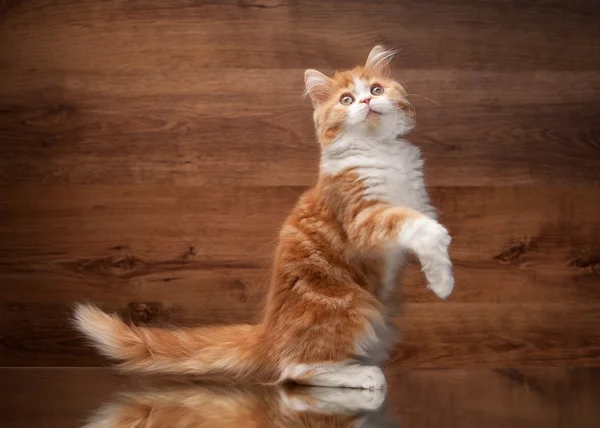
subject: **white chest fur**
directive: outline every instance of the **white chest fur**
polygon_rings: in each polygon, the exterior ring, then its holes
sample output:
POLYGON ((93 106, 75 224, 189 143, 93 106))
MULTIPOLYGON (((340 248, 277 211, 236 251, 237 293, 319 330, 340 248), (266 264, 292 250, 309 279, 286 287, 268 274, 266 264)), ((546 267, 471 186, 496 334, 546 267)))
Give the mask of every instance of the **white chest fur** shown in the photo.
POLYGON ((371 140, 367 139, 351 139, 343 137, 324 150, 321 161, 321 168, 323 172, 334 175, 350 168, 355 169, 364 181, 366 198, 380 200, 395 206, 400 206, 415 209, 431 217, 435 217, 435 211, 431 206, 425 185, 423 173, 423 162, 420 151, 417 147, 402 139, 371 140))
MULTIPOLYGON (((369 139, 352 139, 342 137, 322 152, 321 168, 324 173, 335 175, 351 168, 358 172, 365 185, 365 198, 383 201, 395 206, 405 207, 414 209, 432 218, 436 218, 435 209, 431 206, 424 180, 423 167, 423 162, 419 148, 400 138, 396 139, 375 140, 369 139)), ((396 301, 393 297, 397 288, 398 278, 406 262, 406 258, 402 251, 391 251, 384 256, 385 267, 378 292, 378 296, 382 302, 390 303, 396 301)))

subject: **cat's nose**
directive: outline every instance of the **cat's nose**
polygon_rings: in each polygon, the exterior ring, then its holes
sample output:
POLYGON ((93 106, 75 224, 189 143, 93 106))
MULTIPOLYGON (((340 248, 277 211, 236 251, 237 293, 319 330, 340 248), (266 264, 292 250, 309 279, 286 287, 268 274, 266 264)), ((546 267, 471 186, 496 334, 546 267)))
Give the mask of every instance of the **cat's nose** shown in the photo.
POLYGON ((371 98, 369 97, 370 98, 366 98, 360 101, 362 103, 367 103, 365 104, 369 105, 371 98))

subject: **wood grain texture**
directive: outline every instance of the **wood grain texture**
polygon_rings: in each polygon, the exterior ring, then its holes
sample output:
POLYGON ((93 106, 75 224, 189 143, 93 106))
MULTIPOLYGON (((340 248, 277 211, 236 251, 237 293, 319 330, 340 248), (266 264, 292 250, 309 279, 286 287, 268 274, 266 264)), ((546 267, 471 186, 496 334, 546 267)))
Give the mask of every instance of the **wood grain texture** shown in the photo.
POLYGON ((456 267, 457 289, 447 302, 436 302, 415 265, 408 270, 401 292, 403 343, 394 351, 394 361, 410 367, 465 366, 600 365, 600 69, 600 10, 594 0, 521 2, 496 0, 455 2, 272 0, 209 1, 161 0, 151 2, 72 0, 53 1, 0 1, 0 366, 84 366, 105 364, 75 336, 67 320, 72 302, 87 299, 141 323, 186 325, 253 321, 260 313, 277 230, 299 195, 315 180, 319 155, 313 136, 310 104, 301 98, 303 68, 330 70, 359 64, 375 42, 403 48, 394 61, 397 77, 406 83, 418 113, 418 127, 411 138, 425 152, 427 180, 435 203, 453 236, 452 255, 456 267))
MULTIPOLYGON (((313 136, 310 105, 302 99, 302 70, 185 70, 173 75, 162 75, 151 69, 142 79, 133 74, 116 75, 95 70, 73 72, 78 82, 69 82, 62 90, 54 89, 56 72, 44 76, 0 75, 4 80, 15 84, 0 90, 0 97, 11 101, 0 107, 0 135, 5 142, 0 148, 0 184, 43 182, 49 184, 169 184, 184 185, 241 183, 245 185, 306 185, 315 178, 318 152, 313 136)), ((600 97, 600 75, 587 72, 544 72, 424 71, 412 69, 399 71, 399 77, 410 83, 409 90, 419 115, 419 126, 412 138, 425 151, 428 181, 432 186, 513 185, 598 185, 600 164, 600 115, 597 101, 600 97)))

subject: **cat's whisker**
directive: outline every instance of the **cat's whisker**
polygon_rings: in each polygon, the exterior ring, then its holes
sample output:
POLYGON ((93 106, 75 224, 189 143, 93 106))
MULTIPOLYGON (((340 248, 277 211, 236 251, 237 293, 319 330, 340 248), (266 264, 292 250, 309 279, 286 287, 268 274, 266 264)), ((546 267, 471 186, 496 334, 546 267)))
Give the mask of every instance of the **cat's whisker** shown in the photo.
POLYGON ((407 105, 408 104, 410 112, 411 110, 416 120, 417 113, 415 108, 414 105, 407 100, 406 101, 407 105))
POLYGON ((408 86, 404 81, 395 79, 396 81, 397 82, 401 84, 401 85, 405 90, 408 89, 408 86))
POLYGON ((441 104, 428 97, 424 96, 420 94, 407 94, 404 96, 418 96, 429 101, 438 106, 441 106, 441 104))

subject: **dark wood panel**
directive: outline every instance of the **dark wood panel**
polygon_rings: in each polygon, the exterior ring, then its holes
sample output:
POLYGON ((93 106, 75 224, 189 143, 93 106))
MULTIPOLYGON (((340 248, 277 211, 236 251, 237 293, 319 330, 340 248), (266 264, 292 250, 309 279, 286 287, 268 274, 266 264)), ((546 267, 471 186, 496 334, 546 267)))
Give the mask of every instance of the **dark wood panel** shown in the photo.
POLYGON ((475 365, 482 365, 495 367, 527 365, 586 366, 597 366, 600 362, 600 306, 596 304, 538 304, 516 303, 512 304, 438 303, 405 304, 399 323, 403 330, 403 338, 392 359, 403 366, 416 367, 471 367, 475 365))
MULTIPOLYGON (((398 77, 406 83, 418 113, 418 126, 411 138, 425 152, 427 181, 452 235, 457 287, 449 302, 438 302, 424 286, 420 272, 412 265, 402 287, 404 341, 395 352, 395 363, 413 367, 492 365, 600 365, 600 186, 600 10, 594 0, 525 2, 492 0, 451 2, 276 0, 211 1, 161 0, 152 2, 69 0, 0 1, 0 281, 0 365, 102 365, 106 363, 77 339, 67 321, 72 302, 88 299, 142 323, 187 325, 253 321, 260 311, 277 229, 302 191, 315 179, 319 155, 314 139, 309 101, 301 99, 303 68, 330 70, 359 64, 375 42, 402 48, 394 62, 398 77)), ((546 422, 559 420, 542 414, 543 405, 519 420, 546 422)), ((407 420, 434 426, 444 419, 419 419, 414 413, 407 420)), ((498 415, 491 402, 480 404, 498 415)), ((576 403, 567 413, 586 407, 576 403)), ((509 371, 512 381, 524 378, 509 371)), ((449 421, 465 421, 449 414, 449 421)), ((479 425, 494 426, 484 418, 479 425)))
MULTIPOLYGON (((133 298, 152 301, 186 299, 233 281, 259 289, 267 276, 280 225, 303 189, 295 187, 75 186, 20 186, 5 190, 0 207, 0 233, 4 238, 0 245, 0 270, 5 290, 0 297, 3 302, 91 299, 126 302, 133 298), (123 293, 115 296, 115 288, 123 293)), ((452 256, 455 262, 458 286, 452 299, 475 302, 585 302, 598 300, 600 241, 600 193, 594 188, 487 188, 433 188, 432 197, 453 237, 452 256)), ((434 299, 423 287, 423 278, 414 269, 408 272, 403 289, 407 302, 434 299)))
MULTIPOLYGON (((146 113, 138 107, 174 114, 194 113, 210 117, 223 118, 245 117, 267 112, 280 112, 283 106, 310 111, 310 102, 301 98, 304 89, 303 73, 307 66, 287 70, 279 69, 227 68, 223 69, 197 68, 176 69, 167 73, 151 68, 138 71, 121 68, 102 70, 94 63, 84 64, 84 69, 74 68, 57 70, 51 66, 34 72, 23 70, 14 64, 0 69, 0 74, 4 79, 0 87, 0 94, 11 98, 2 100, 8 106, 21 102, 27 103, 21 110, 15 109, 15 113, 25 113, 24 119, 37 119, 21 124, 31 126, 44 123, 37 117, 44 111, 36 111, 36 107, 43 107, 43 103, 62 96, 69 96, 73 102, 94 113, 107 115, 127 113, 144 118, 146 113), (124 104, 113 104, 116 99, 124 101, 124 104), (230 111, 235 108, 244 111, 230 111), (65 81, 65 73, 70 76, 65 81)), ((574 68, 565 71, 547 70, 525 71, 509 71, 453 68, 445 70, 437 68, 422 70, 405 63, 402 51, 394 56, 392 64, 394 74, 407 88, 409 97, 429 97, 414 99, 432 110, 450 103, 463 108, 474 105, 502 114, 504 108, 537 104, 555 109, 558 104, 597 104, 600 90, 600 78, 596 72, 574 68)), ((366 49, 359 62, 354 65, 363 63, 370 49, 366 49)), ((323 72, 332 74, 336 68, 321 68, 323 72)), ((67 116, 74 111, 57 112, 67 116)), ((91 119, 89 114, 81 119, 91 119)), ((296 110, 288 113, 296 115, 296 110)))
POLYGON ((363 60, 364 52, 378 42, 383 42, 403 48, 410 64, 422 68, 431 68, 546 69, 597 69, 599 64, 600 34, 597 24, 597 10, 594 0, 568 2, 552 0, 525 4, 515 1, 437 2, 379 1, 376 5, 363 1, 283 1, 273 0, 216 2, 212 1, 164 0, 150 4, 124 1, 89 1, 63 1, 48 8, 43 1, 23 2, 4 12, 4 22, 9 30, 1 53, 5 63, 15 63, 24 69, 52 67, 59 57, 62 68, 70 68, 93 62, 103 69, 135 67, 172 69, 174 60, 183 67, 301 68, 310 63, 318 67, 347 67, 363 60))
MULTIPOLYGON (((308 185, 313 181, 318 165, 318 149, 314 139, 309 104, 301 99, 301 72, 228 70, 221 72, 201 70, 164 76, 152 73, 141 80, 129 73, 122 75, 72 72, 79 80, 59 90, 42 91, 63 80, 52 73, 44 78, 6 75, 6 81, 16 82, 3 90, 8 103, 0 107, 0 184, 26 183, 111 184, 157 184, 242 183, 250 185, 308 185), (211 91, 206 90, 206 81, 211 81, 211 91)), ((419 114, 419 125, 411 140, 424 148, 427 162, 428 182, 432 185, 483 185, 598 184, 600 164, 600 78, 595 73, 556 73, 430 72, 410 70, 400 74, 407 81, 419 114), (434 99, 436 104, 423 99, 421 95, 434 99)))

